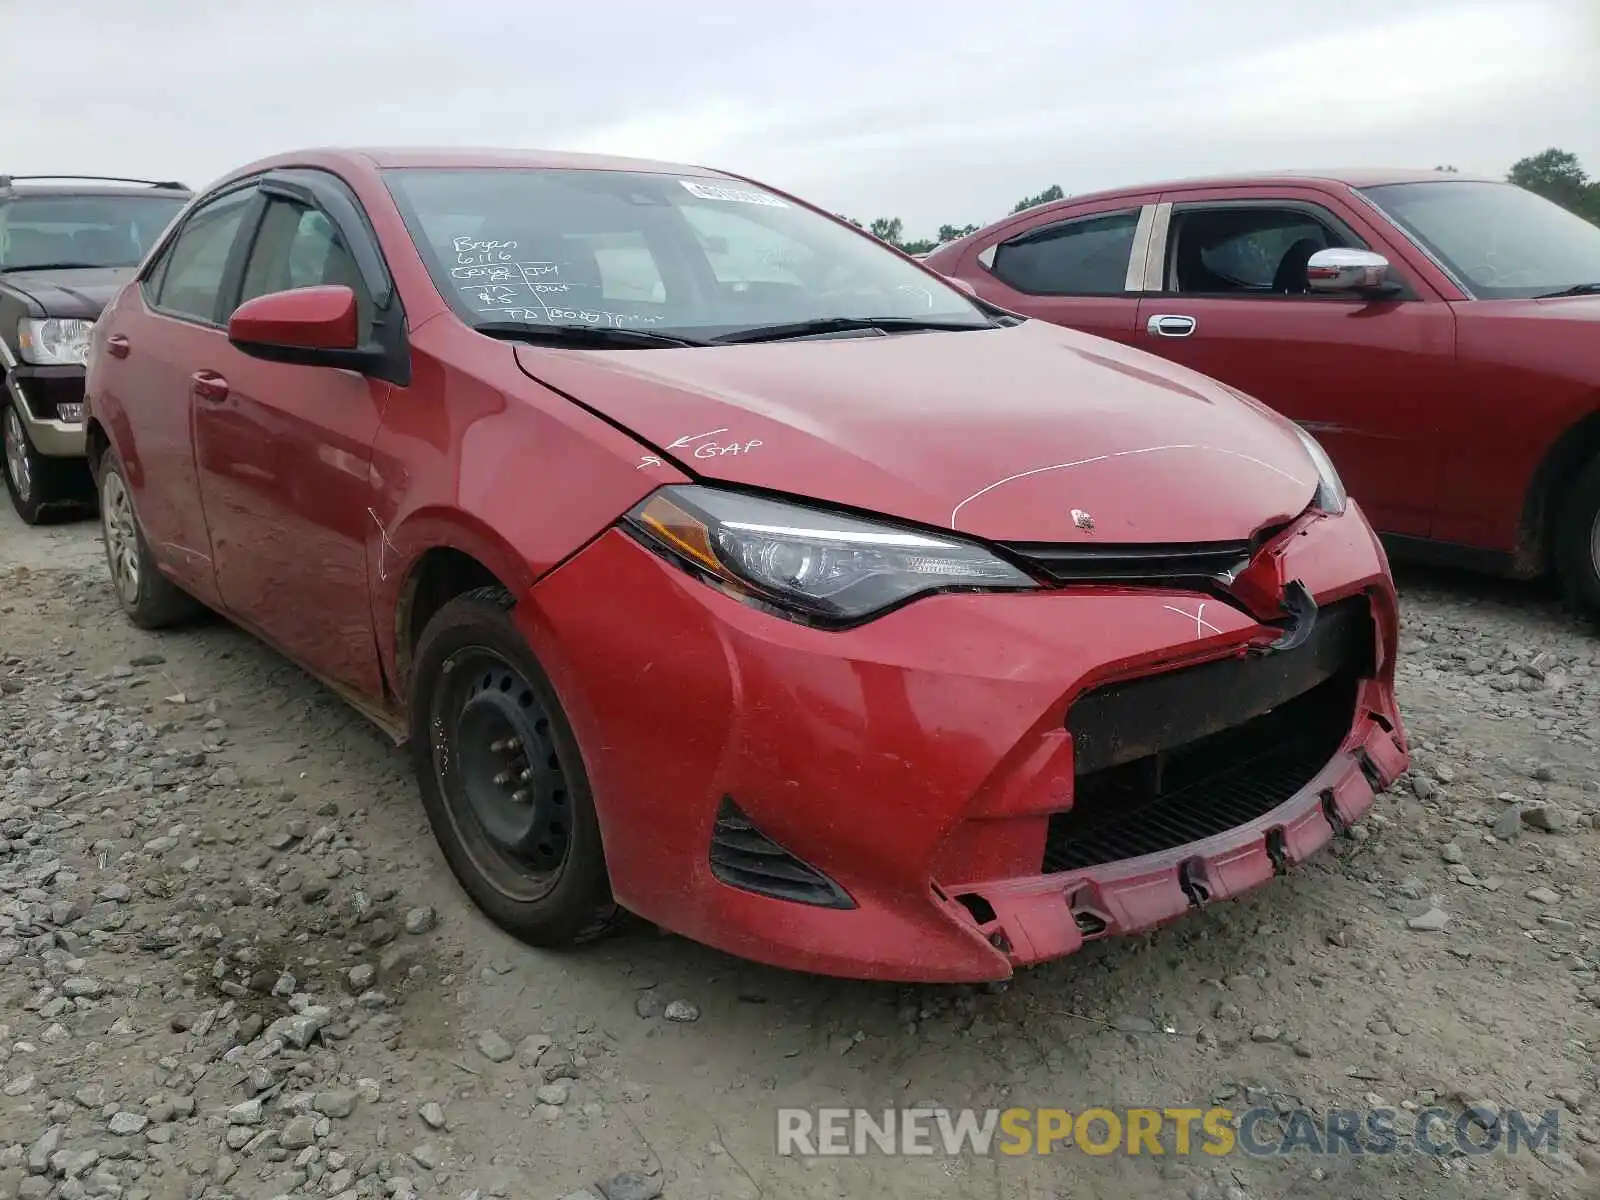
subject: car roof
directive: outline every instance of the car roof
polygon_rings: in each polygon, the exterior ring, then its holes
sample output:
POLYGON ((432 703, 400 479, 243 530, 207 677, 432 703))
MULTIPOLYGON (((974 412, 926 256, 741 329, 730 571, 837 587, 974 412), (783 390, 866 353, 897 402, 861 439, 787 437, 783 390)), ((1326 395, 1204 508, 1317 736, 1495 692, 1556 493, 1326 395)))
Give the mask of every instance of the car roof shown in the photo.
POLYGON ((1060 203, 1077 203, 1135 193, 1158 191, 1316 183, 1362 188, 1401 183, 1436 181, 1477 182, 1505 182, 1492 177, 1438 170, 1394 168, 1348 168, 1344 169, 1291 169, 1188 177, 1128 185, 1065 197, 1060 203))
POLYGON ((167 196, 186 199, 194 194, 187 186, 173 181, 146 181, 127 179, 108 179, 89 176, 11 176, 0 173, 0 199, 28 197, 161 196, 167 196))
POLYGON ((381 170, 402 168, 575 169, 630 171, 736 178, 725 173, 700 166, 651 159, 553 150, 483 147, 339 147, 327 146, 275 154, 228 172, 229 179, 267 169, 299 165, 356 164, 381 170))

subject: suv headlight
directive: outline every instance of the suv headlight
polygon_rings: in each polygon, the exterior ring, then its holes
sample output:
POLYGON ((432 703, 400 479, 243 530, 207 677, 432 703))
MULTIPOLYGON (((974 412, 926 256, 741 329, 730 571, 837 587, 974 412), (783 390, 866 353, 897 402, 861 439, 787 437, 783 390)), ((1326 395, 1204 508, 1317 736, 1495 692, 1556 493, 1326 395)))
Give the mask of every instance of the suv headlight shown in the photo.
POLYGON ((93 324, 91 320, 55 318, 24 318, 18 325, 18 344, 22 360, 35 365, 81 365, 86 363, 93 324))
POLYGON ((1319 486, 1311 504, 1320 511, 1335 515, 1343 512, 1347 506, 1348 496, 1335 466, 1319 442, 1299 425, 1295 425, 1295 430, 1318 472, 1319 486))
POLYGON ((629 513, 625 521, 642 539, 729 594, 807 623, 834 626, 853 624, 922 594, 952 590, 1028 590, 1039 586, 1033 579, 980 545, 883 522, 858 518, 798 504, 694 485, 662 487, 629 513))

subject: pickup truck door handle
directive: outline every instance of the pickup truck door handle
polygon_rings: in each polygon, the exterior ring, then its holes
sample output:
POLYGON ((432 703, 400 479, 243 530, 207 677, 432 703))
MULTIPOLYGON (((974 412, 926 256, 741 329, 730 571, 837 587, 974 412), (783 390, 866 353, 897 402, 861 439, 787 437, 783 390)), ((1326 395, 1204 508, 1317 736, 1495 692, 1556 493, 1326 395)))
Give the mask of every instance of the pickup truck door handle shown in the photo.
POLYGON ((129 339, 124 335, 119 333, 110 335, 107 339, 107 350, 112 356, 120 359, 128 356, 130 349, 129 339))
POLYGON ((1191 335, 1196 327, 1196 320, 1188 315, 1158 314, 1150 317, 1147 323, 1147 332, 1155 336, 1168 337, 1186 337, 1191 335))
POLYGON ((194 394, 203 399, 214 402, 219 402, 226 399, 229 393, 229 386, 225 378, 213 371, 201 370, 191 376, 194 394))

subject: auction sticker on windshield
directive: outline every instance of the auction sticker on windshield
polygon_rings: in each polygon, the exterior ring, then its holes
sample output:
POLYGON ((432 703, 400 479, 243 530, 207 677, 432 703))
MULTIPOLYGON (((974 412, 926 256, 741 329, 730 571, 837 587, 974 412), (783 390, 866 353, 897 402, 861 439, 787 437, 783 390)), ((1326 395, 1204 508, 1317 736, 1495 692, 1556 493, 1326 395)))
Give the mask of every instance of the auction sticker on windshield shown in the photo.
POLYGON ((697 180, 683 179, 679 181, 686 190, 702 199, 755 204, 783 208, 790 207, 786 202, 765 192, 710 183, 697 180))

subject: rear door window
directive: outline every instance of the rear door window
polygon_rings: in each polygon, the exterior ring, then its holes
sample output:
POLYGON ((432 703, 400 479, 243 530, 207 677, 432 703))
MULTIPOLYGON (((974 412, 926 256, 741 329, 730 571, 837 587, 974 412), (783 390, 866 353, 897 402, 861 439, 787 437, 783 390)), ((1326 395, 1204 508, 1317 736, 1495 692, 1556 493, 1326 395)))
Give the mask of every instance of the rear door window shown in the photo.
POLYGON ((220 197, 194 210, 167 251, 159 272, 155 307, 169 315, 214 324, 219 323, 222 290, 228 262, 243 223, 258 193, 255 188, 246 188, 220 197))
POLYGON ((1039 227, 999 245, 991 271, 1003 282, 1021 292, 1033 295, 1120 295, 1126 291, 1126 279, 1140 213, 1137 208, 1039 227))

